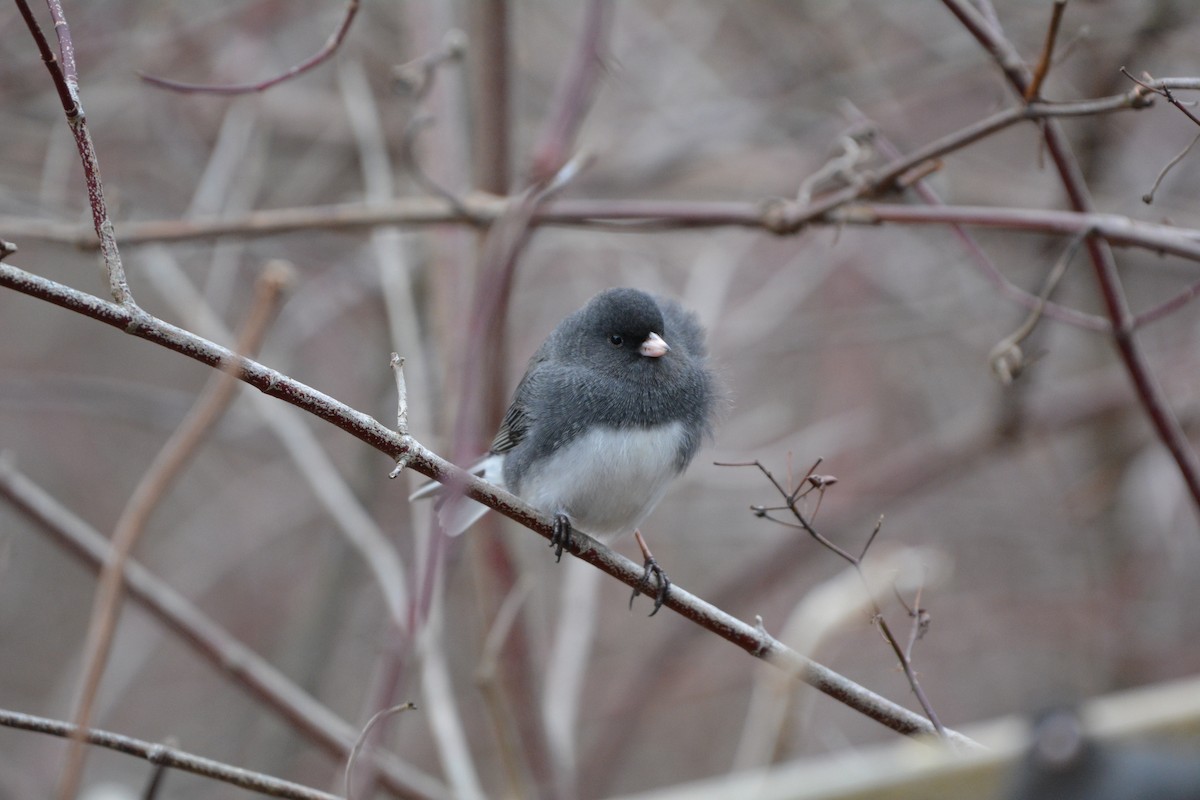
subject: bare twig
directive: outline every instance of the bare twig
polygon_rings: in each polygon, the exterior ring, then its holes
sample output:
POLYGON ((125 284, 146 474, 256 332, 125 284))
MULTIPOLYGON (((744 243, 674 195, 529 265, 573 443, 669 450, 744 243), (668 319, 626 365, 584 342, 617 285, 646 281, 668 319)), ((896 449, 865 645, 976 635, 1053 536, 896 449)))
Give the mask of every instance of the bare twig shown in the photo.
POLYGON ((164 744, 158 744, 102 730, 90 729, 80 731, 73 725, 63 721, 44 718, 7 710, 0 710, 0 725, 12 728, 66 738, 82 738, 86 743, 141 758, 160 767, 167 767, 213 779, 262 795, 295 800, 341 800, 337 796, 312 788, 195 755, 164 744))
POLYGON ((336 52, 345 38, 360 6, 360 0, 348 0, 340 23, 321 48, 311 56, 274 77, 257 82, 238 84, 218 85, 182 82, 141 73, 138 75, 142 80, 158 87, 182 93, 201 93, 231 95, 259 92, 264 91, 310 70, 327 60, 336 52))
MULTIPOLYGON (((408 436, 408 414, 407 391, 403 370, 405 359, 393 352, 390 358, 390 363, 393 371, 397 392, 397 433, 402 436, 408 436)), ((389 473, 388 477, 393 479, 399 476, 407 464, 407 458, 402 455, 393 470, 389 473)))
MULTIPOLYGON (((176 480, 231 401, 238 386, 237 378, 226 368, 212 378, 181 425, 159 452, 134 491, 116 526, 113 536, 113 554, 102 571, 97 585, 85 647, 83 676, 73 716, 76 728, 81 732, 89 726, 96 695, 107 663, 124 592, 123 573, 124 565, 144 531, 151 514, 176 480)), ((239 338, 238 352, 252 354, 257 352, 284 291, 294 277, 292 267, 281 262, 270 262, 258 281, 256 299, 239 338)), ((86 752, 81 739, 72 740, 58 793, 62 800, 69 800, 76 795, 86 752)))
POLYGON ((362 730, 352 749, 347 761, 344 773, 344 781, 343 790, 346 800, 353 800, 354 796, 352 789, 352 779, 354 767, 361 750, 365 745, 371 732, 375 726, 390 717, 405 711, 417 709, 416 705, 411 701, 385 709, 381 710, 373 715, 362 730))
POLYGON ((804 530, 819 544, 845 561, 855 570, 870 600, 872 618, 900 664, 912 689, 927 717, 939 735, 946 736, 946 730, 940 721, 922 687, 914 669, 910 653, 893 634, 868 582, 862 566, 867 553, 882 528, 882 517, 877 523, 858 556, 849 553, 816 530, 811 518, 797 505, 813 487, 822 489, 831 483, 824 480, 813 481, 815 469, 820 463, 819 459, 800 482, 789 488, 780 483, 765 465, 757 460, 746 463, 718 463, 717 466, 756 467, 786 503, 778 507, 751 506, 751 511, 757 516, 804 530), (771 516, 770 511, 787 510, 796 522, 792 524, 771 516))
POLYGON ((1052 14, 1039 59, 1023 98, 1028 102, 1040 96, 1041 88, 1052 64, 1055 45, 1062 17, 1066 7, 1067 0, 1054 0, 1052 14))
POLYGON ((518 581, 504 598, 492 621, 483 645, 475 673, 475 683, 482 695, 487 713, 494 729, 509 790, 509 797, 524 797, 533 794, 523 768, 528 766, 522 755, 516 717, 506 699, 501 683, 500 660, 504 646, 519 619, 519 612, 528 595, 531 583, 518 581))
POLYGON ((1200 133, 1198 133, 1185 148, 1172 158, 1168 162, 1160 171, 1157 176, 1150 191, 1143 195, 1141 200, 1148 205, 1153 203, 1154 196, 1162 182, 1171 169, 1172 169, 1186 157, 1200 139, 1200 133))
POLYGON ((510 91, 510 49, 509 32, 514 9, 509 2, 473 2, 466 5, 471 47, 467 55, 468 89, 471 112, 470 141, 472 185, 478 190, 504 196, 510 190, 512 173, 510 91))
POLYGON ((114 228, 109 216, 101 179, 98 159, 78 92, 78 80, 74 53, 68 26, 59 0, 50 0, 50 6, 61 51, 61 66, 50 48, 45 36, 25 0, 17 0, 18 7, 35 41, 57 91, 82 162, 95 235, 98 238, 112 299, 122 305, 136 308, 127 280, 117 245, 114 228))
POLYGON ((432 53, 414 61, 396 68, 393 72, 397 85, 404 87, 411 96, 414 112, 405 127, 401 140, 400 156, 404 167, 417 183, 433 195, 443 198, 458 212, 466 218, 471 214, 455 193, 446 188, 426 171, 415 153, 416 143, 420 133, 437 121, 432 114, 424 111, 422 107, 433 87, 438 68, 448 62, 461 60, 466 50, 466 37, 461 31, 451 30, 443 39, 441 46, 432 53))
POLYGON ((1148 73, 1144 73, 1144 80, 1140 80, 1131 75, 1123 65, 1120 70, 1126 77, 1133 81, 1140 87, 1148 92, 1162 96, 1185 115, 1196 125, 1200 125, 1200 118, 1189 109, 1181 102, 1175 98, 1172 92, 1173 83, 1156 81, 1148 73))
POLYGON ((390 362, 393 368, 397 392, 398 405, 397 412, 397 432, 403 435, 408 435, 408 415, 407 392, 403 370, 405 359, 397 354, 392 352, 390 362))
MULTIPOLYGON (((147 314, 134 324, 129 310, 0 262, 0 285, 79 313, 212 366, 231 362, 239 378, 270 396, 279 398, 335 425, 394 460, 403 452, 411 452, 410 468, 443 483, 452 481, 469 497, 484 504, 549 540, 553 533, 552 521, 515 497, 453 466, 411 438, 404 440, 381 423, 289 377, 147 314)), ((760 658, 898 732, 909 735, 934 732, 930 722, 793 651, 748 623, 742 622, 676 585, 667 599, 665 606, 754 656, 760 658)), ((590 537, 578 532, 567 549, 575 556, 595 566, 632 589, 642 581, 643 568, 590 537)), ((965 736, 947 731, 951 741, 972 745, 965 736)))
POLYGON ((1016 331, 1000 340, 993 348, 989 354, 988 360, 994 373, 1003 385, 1010 385, 1022 372, 1029 363, 1019 345, 1031 334, 1040 320, 1045 306, 1064 274, 1087 234, 1075 237, 1048 273, 1038 297, 1038 303, 1030 312, 1016 331))

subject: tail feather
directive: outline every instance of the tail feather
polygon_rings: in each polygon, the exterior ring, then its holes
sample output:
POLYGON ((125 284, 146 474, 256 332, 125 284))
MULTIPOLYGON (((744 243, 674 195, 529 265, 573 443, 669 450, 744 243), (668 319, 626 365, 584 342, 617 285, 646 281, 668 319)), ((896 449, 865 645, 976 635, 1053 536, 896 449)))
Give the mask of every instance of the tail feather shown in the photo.
MULTIPOLYGON (((452 497, 443 491, 442 485, 432 480, 420 487, 410 495, 410 501, 437 497, 437 504, 435 510, 439 523, 446 533, 453 536, 461 534, 488 511, 488 507, 462 496, 452 497)), ((478 461, 470 468, 469 472, 499 487, 504 488, 502 477, 503 455, 491 454, 478 461)))

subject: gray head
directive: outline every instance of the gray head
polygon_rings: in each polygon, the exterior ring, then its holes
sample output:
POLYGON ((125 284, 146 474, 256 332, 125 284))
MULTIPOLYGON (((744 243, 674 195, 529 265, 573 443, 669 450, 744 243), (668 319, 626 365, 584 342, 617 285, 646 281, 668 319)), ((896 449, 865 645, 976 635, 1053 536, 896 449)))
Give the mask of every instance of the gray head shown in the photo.
POLYGON ((665 369, 674 360, 671 355, 672 344, 666 340, 666 323, 662 308, 657 300, 647 293, 632 288, 614 288, 602 292, 591 299, 583 308, 566 318, 555 334, 559 351, 615 378, 624 378, 643 370, 665 369))

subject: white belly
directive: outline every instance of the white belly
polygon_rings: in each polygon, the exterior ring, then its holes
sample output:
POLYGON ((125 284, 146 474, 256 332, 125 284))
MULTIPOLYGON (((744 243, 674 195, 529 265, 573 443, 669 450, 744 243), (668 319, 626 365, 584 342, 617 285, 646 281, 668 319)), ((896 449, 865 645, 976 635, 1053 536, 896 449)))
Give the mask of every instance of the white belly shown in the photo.
POLYGON ((663 496, 671 480, 678 475, 676 459, 682 436, 682 423, 675 422, 649 430, 617 431, 611 428, 600 428, 582 436, 553 455, 535 472, 523 478, 520 495, 532 505, 548 514, 564 513, 579 530, 596 535, 627 533, 639 525, 663 496))

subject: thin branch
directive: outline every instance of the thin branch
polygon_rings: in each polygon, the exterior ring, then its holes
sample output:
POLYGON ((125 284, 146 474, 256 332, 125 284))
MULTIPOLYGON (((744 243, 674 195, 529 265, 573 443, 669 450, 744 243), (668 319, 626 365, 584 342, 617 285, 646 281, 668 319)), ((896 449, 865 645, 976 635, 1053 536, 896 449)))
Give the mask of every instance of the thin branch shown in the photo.
POLYGON ((1067 0, 1054 0, 1052 14, 1038 62, 1034 70, 1033 75, 1024 95, 1025 102, 1030 102, 1040 96, 1041 88, 1052 64, 1055 45, 1067 0))
POLYGON ((56 57, 45 35, 33 14, 26 0, 16 0, 18 8, 34 40, 42 59, 50 74, 64 112, 69 119, 79 114, 77 95, 63 72, 63 66, 56 57))
POLYGON ((354 796, 352 789, 352 779, 354 767, 361 750, 365 745, 371 732, 376 725, 381 723, 386 719, 402 712, 417 709, 416 705, 411 701, 376 712, 364 727, 355 743, 347 760, 344 773, 344 783, 343 790, 346 800, 353 800, 354 796))
MULTIPOLYGON (((892 632, 863 570, 863 561, 882 528, 882 518, 878 521, 858 556, 849 553, 816 530, 812 523, 812 518, 796 505, 807 493, 805 486, 823 487, 837 481, 812 480, 816 468, 820 463, 820 459, 793 488, 785 487, 760 460, 745 463, 717 463, 716 466, 745 467, 756 467, 785 502, 784 506, 774 510, 787 510, 796 521, 795 527, 803 530, 822 546, 848 563, 857 574, 867 595, 873 620, 896 657, 906 677, 913 692, 937 734, 946 737, 947 731, 941 723, 921 685, 909 654, 892 632)), ((769 510, 761 506, 752 506, 751 510, 756 516, 765 517, 764 511, 769 510)))
POLYGON ((139 73, 139 77, 146 82, 164 89, 182 93, 203 93, 229 95, 251 93, 264 91, 310 70, 327 60, 336 52, 345 38, 360 6, 360 0, 348 0, 342 19, 337 28, 329 37, 324 45, 313 55, 276 76, 259 82, 239 84, 219 85, 183 82, 139 73))
MULTIPOLYGON (((512 495, 457 468, 411 438, 405 439, 369 416, 268 367, 235 354, 225 348, 147 314, 135 318, 128 310, 0 261, 0 285, 92 318, 211 366, 229 364, 239 378, 269 396, 281 399, 342 429, 394 460, 404 453, 410 453, 410 468, 444 484, 452 481, 471 499, 482 503, 549 540, 553 533, 553 521, 512 495)), ((897 732, 909 735, 934 732, 929 721, 795 652, 756 627, 737 619, 676 585, 664 604, 683 617, 897 732)), ((572 538, 568 551, 633 589, 643 580, 643 567, 578 531, 572 538)), ((974 747, 969 738, 948 730, 950 741, 974 747)))
POLYGON ((393 371, 397 394, 397 432, 401 435, 408 435, 408 414, 407 391, 403 369, 405 362, 404 358, 393 352, 390 357, 390 365, 393 371))
MULTIPOLYGON (((438 49, 414 61, 395 68, 393 74, 395 83, 410 95, 414 112, 407 123, 401 138, 400 157, 405 169, 418 184, 431 194, 445 199, 456 211, 466 217, 470 214, 456 195, 427 173, 416 154, 416 142, 421 132, 436 122, 436 117, 423 109, 434 84, 439 68, 447 62, 461 62, 466 50, 466 37, 460 30, 453 30, 447 33, 438 49)), ((352 122, 355 121, 353 105, 348 104, 352 122)), ((361 150, 364 137, 359 133, 361 150)), ((375 114, 372 121, 378 119, 375 114)))
POLYGON ((101 179, 98 159, 79 97, 76 65, 69 29, 59 0, 49 1, 62 56, 62 65, 56 60, 42 31, 25 0, 17 0, 17 5, 36 43, 58 93, 82 162, 95 235, 98 239, 111 295, 114 300, 124 306, 136 307, 127 280, 117 245, 114 226, 109 217, 101 179))
POLYGON ((501 657, 505 644, 519 622, 519 612, 529 594, 531 583, 518 580, 504 598, 495 614, 483 644, 474 676, 474 682, 483 698, 485 710, 492 725, 507 783, 510 797, 527 797, 535 794, 526 777, 528 758, 523 754, 517 718, 506 698, 501 681, 501 657))
MULTIPOLYGON (((915 206, 892 204, 848 204, 815 217, 810 207, 778 199, 769 205, 733 202, 593 200, 556 200, 534 211, 529 224, 580 227, 606 227, 617 232, 726 226, 763 229, 781 235, 797 234, 806 225, 950 224, 1072 236, 1089 231, 1113 244, 1200 261, 1200 230, 1135 220, 1127 216, 1069 211, 979 206, 915 206)), ((469 215, 463 218, 447 201, 437 198, 403 198, 387 203, 350 204, 252 212, 237 220, 153 221, 123 225, 125 244, 142 244, 234 236, 272 235, 303 231, 360 229, 386 225, 421 226, 451 223, 478 224, 496 220, 503 212, 504 199, 475 194, 461 200, 469 215)), ((0 233, 93 247, 94 240, 75 226, 28 218, 0 216, 0 233)), ((1062 306, 1053 306, 1055 319, 1082 329, 1109 332, 1112 324, 1108 319, 1062 306)), ((1196 297, 1198 287, 1190 287, 1134 321, 1133 328, 1174 310, 1196 297)), ((995 275, 987 276, 1007 296, 1030 309, 1037 299, 995 275)))
POLYGON ((337 796, 309 787, 195 755, 164 744, 158 744, 98 729, 80 730, 68 722, 39 717, 8 710, 0 709, 0 726, 66 738, 80 738, 88 744, 113 750, 144 759, 159 767, 168 767, 219 781, 266 796, 296 800, 341 800, 337 796))
POLYGON ((1152 204, 1155 194, 1158 190, 1162 182, 1171 169, 1172 169, 1185 158, 1200 140, 1200 133, 1198 133, 1185 148, 1173 157, 1168 162, 1160 171, 1156 178, 1150 191, 1143 195, 1141 200, 1148 205, 1152 204))
POLYGON ((1147 73, 1144 81, 1133 77, 1123 65, 1120 70, 1125 76, 1147 91, 1162 96, 1192 121, 1195 125, 1200 125, 1200 118, 1174 97, 1171 90, 1178 87, 1169 82, 1157 82, 1147 73))
MULTIPOLYGON (((944 206, 926 207, 881 203, 848 203, 816 213, 814 207, 778 199, 769 203, 719 201, 559 199, 535 210, 529 223, 536 226, 605 227, 615 231, 725 227, 763 229, 783 236, 798 233, 807 225, 952 224, 1072 236, 1089 230, 1113 243, 1200 261, 1200 230, 1137 220, 1122 215, 1059 210, 981 206, 944 206)), ((122 240, 127 246, 237 236, 256 236, 324 230, 339 231, 390 225, 409 226, 492 223, 504 213, 505 200, 488 195, 472 195, 460 200, 470 213, 464 217, 442 198, 401 198, 388 203, 361 203, 256 211, 235 220, 213 219, 147 221, 124 224, 122 240)), ((81 240, 79 227, 30 218, 0 216, 0 234, 90 247, 90 237, 81 240)))
POLYGON ((1003 338, 990 351, 988 359, 993 371, 1003 385, 1009 385, 1020 375, 1028 363, 1020 344, 1031 335, 1042 316, 1050 297, 1065 273, 1068 266, 1082 244, 1087 234, 1083 234, 1074 238, 1050 270, 1037 297, 1037 304, 1013 333, 1003 338))
MULTIPOLYGON (((85 646, 83 674, 73 716, 74 725, 80 733, 90 725, 95 700, 111 649, 124 592, 123 572, 125 564, 144 531, 152 513, 172 486, 231 402, 238 387, 236 377, 224 370, 212 377, 187 416, 156 456, 132 494, 116 525, 113 535, 113 552, 101 572, 95 593, 85 646)), ((257 282, 255 299, 238 340, 237 351, 248 355, 256 353, 274 316, 283 293, 293 279, 294 270, 283 262, 270 262, 257 282)), ((59 795, 62 800, 71 800, 77 793, 87 751, 81 738, 73 738, 62 774, 59 795)))

